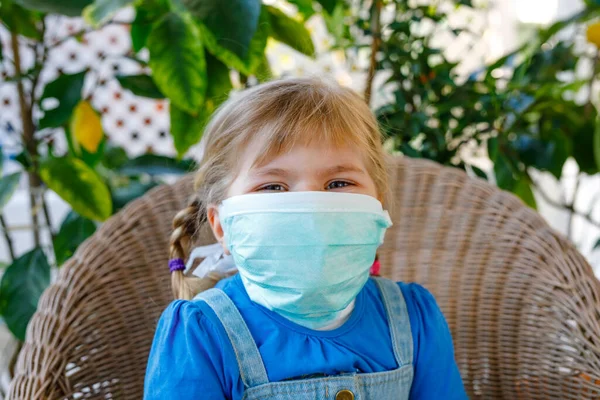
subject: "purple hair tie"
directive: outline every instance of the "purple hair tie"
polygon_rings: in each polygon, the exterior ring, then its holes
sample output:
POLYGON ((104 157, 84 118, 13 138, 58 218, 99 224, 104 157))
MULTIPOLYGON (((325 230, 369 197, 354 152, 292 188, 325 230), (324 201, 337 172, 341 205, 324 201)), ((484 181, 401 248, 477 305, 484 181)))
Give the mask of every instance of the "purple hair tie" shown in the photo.
POLYGON ((186 266, 184 262, 181 258, 175 258, 177 259, 173 259, 169 260, 169 266, 170 272, 180 271, 184 271, 186 267, 186 266))

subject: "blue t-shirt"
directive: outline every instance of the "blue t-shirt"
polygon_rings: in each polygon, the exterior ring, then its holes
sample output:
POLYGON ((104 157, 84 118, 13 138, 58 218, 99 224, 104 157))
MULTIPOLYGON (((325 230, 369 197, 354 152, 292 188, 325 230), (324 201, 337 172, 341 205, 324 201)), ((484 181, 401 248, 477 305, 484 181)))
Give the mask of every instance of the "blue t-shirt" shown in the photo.
MULTIPOLYGON (((349 319, 339 328, 329 331, 314 331, 296 324, 251 301, 238 275, 220 282, 218 286, 229 296, 241 313, 260 351, 270 382, 280 381, 317 374, 334 375, 351 372, 370 373, 392 370, 397 367, 392 347, 385 309, 375 282, 370 279, 356 298, 355 307, 349 319)), ((144 398, 148 400, 181 399, 242 399, 244 390, 233 348, 222 325, 214 313, 204 302, 178 300, 171 303, 164 312, 158 324, 147 367, 144 398)), ((454 357, 452 339, 446 322, 432 295, 420 285, 399 283, 407 305, 414 344, 414 375, 410 399, 467 399, 454 357)))

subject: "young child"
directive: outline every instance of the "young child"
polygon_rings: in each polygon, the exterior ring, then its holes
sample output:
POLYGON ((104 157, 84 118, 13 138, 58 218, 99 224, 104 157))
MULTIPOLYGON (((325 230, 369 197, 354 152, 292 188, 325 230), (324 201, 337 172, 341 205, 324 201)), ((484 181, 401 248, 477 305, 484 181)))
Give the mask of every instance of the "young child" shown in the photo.
POLYGON ((196 182, 197 200, 175 217, 171 251, 172 286, 177 300, 170 304, 160 319, 148 363, 145 385, 145 399, 343 399, 467 399, 453 353, 452 339, 447 324, 432 295, 422 287, 368 276, 391 220, 382 206, 389 190, 385 156, 377 123, 365 102, 351 90, 313 79, 290 79, 268 83, 249 89, 224 103, 205 130, 205 147, 196 182), (184 275, 186 252, 193 236, 207 222, 219 244, 196 250, 188 262, 189 270, 196 256, 206 257, 200 266, 184 275))

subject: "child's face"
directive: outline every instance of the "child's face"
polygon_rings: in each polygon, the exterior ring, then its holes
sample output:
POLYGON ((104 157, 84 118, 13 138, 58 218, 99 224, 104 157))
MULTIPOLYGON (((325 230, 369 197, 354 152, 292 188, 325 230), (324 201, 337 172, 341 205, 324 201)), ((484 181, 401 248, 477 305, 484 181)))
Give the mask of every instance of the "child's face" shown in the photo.
MULTIPOLYGON (((239 161, 240 168, 237 176, 230 186, 226 197, 252 193, 268 193, 294 191, 328 191, 369 195, 382 200, 377 191, 374 181, 368 172, 364 152, 352 147, 340 147, 331 145, 313 144, 306 146, 295 146, 288 152, 280 154, 262 165, 253 165, 263 146, 259 141, 248 148, 239 161)), ((216 238, 225 246, 223 242, 223 232, 219 221, 217 205, 208 205, 208 219, 216 238)))
POLYGON ((365 164, 363 152, 349 147, 342 148, 316 144, 307 146, 295 146, 290 151, 275 157, 263 165, 252 165, 257 158, 259 149, 250 147, 240 162, 241 166, 239 173, 229 188, 227 195, 229 197, 248 193, 302 191, 330 191, 365 194, 378 198, 377 190, 365 164))

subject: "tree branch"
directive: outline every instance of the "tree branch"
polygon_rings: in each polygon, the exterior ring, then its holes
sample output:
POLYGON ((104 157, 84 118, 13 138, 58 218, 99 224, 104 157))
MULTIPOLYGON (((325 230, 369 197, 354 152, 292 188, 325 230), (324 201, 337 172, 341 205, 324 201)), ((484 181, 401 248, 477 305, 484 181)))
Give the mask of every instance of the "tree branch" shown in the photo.
POLYGON ((374 0, 371 12, 371 32, 373 39, 372 38, 371 48, 370 63, 365 87, 364 98, 367 104, 370 104, 372 92, 372 87, 377 65, 377 61, 376 57, 381 44, 381 26, 380 17, 382 6, 382 0, 374 0))
POLYGON ((41 192, 41 202, 47 226, 53 242, 54 242, 55 237, 56 235, 53 229, 52 223, 49 211, 46 200, 45 199, 45 192, 41 192))
MULTIPOLYGON (((36 188, 41 185, 41 180, 37 174, 37 142, 34 135, 35 131, 32 116, 32 109, 30 104, 28 104, 23 84, 21 80, 17 80, 17 87, 23 132, 23 138, 25 147, 33 161, 33 166, 32 170, 28 172, 29 180, 29 193, 33 227, 33 236, 36 247, 40 246, 39 218, 37 210, 37 201, 35 193, 36 188)), ((17 76, 22 75, 19 42, 18 37, 16 33, 11 33, 11 42, 15 64, 15 72, 17 76)))
POLYGON ((34 69, 36 72, 32 80, 31 95, 30 93, 31 103, 32 108, 37 101, 36 96, 36 91, 38 82, 41 75, 42 70, 47 58, 48 49, 43 42, 45 37, 46 29, 45 18, 42 18, 41 22, 42 24, 42 29, 41 33, 42 39, 42 46, 41 61, 38 52, 38 46, 36 46, 35 51, 35 56, 34 58, 35 66, 40 65, 39 69, 34 69))
POLYGON ((5 239, 9 252, 11 258, 11 262, 15 260, 15 254, 13 245, 7 225, 3 215, 0 214, 0 225, 2 228, 5 239))
MULTIPOLYGON (((575 208, 576 201, 581 181, 580 176, 577 176, 572 200, 570 204, 570 207, 573 211, 575 208)), ((572 240, 573 218, 575 214, 572 210, 569 215, 567 237, 572 240)))
MULTIPOLYGON (((52 48, 58 47, 68 40, 73 39, 86 34, 94 31, 94 30, 90 28, 86 28, 65 36, 58 40, 53 43, 51 43, 49 47, 52 48)), ((48 47, 45 48, 48 49, 48 47)))
POLYGON ((593 60, 592 75, 591 75, 588 87, 589 89, 589 94, 587 103, 585 106, 585 114, 586 118, 589 116, 593 108, 593 95, 592 91, 595 78, 598 72, 598 66, 600 58, 600 50, 597 50, 593 60))
MULTIPOLYGON (((50 44, 49 48, 54 48, 59 46, 70 39, 77 38, 78 36, 82 36, 87 34, 93 32, 97 31, 97 29, 89 28, 85 28, 76 32, 69 34, 54 42, 50 44)), ((102 29, 109 25, 117 25, 130 26, 132 22, 118 21, 110 21, 100 27, 102 29)), ((44 27, 45 29, 45 24, 44 27)))

